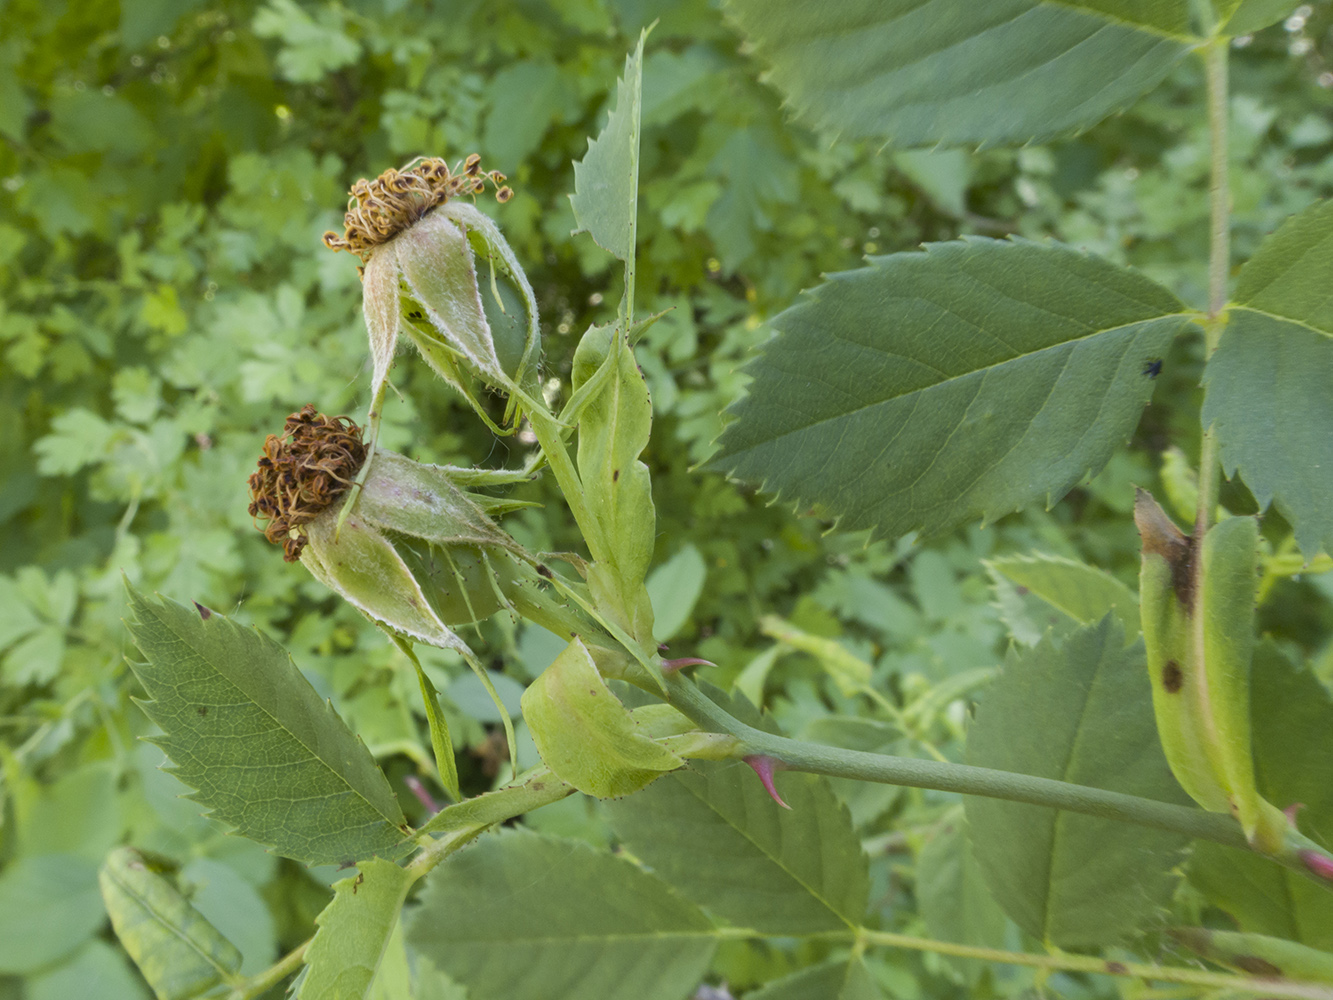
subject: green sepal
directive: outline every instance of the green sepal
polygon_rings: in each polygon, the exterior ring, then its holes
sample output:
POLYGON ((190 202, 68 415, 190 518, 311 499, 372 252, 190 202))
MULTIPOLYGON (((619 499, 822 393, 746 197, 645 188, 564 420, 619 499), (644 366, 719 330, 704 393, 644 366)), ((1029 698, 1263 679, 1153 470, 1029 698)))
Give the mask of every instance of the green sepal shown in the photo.
POLYGON ((575 638, 522 696, 523 714, 542 759, 555 774, 584 793, 602 798, 626 795, 638 790, 663 774, 684 765, 683 759, 645 734, 634 717, 611 692, 584 644, 575 638))

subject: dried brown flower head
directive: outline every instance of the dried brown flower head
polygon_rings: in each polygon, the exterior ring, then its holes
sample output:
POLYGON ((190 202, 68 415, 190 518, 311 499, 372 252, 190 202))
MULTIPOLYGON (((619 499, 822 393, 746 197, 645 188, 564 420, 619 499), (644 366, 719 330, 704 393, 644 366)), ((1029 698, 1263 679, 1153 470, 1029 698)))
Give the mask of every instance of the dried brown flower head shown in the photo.
POLYGON ((512 189, 501 185, 506 176, 497 171, 482 171, 479 155, 474 153, 452 171, 442 158, 423 158, 400 170, 390 168, 372 182, 363 178, 356 181, 349 193, 349 208, 345 215, 345 233, 343 238, 330 231, 323 236, 324 243, 334 251, 343 250, 355 253, 365 261, 372 250, 411 226, 433 208, 460 194, 476 194, 484 191, 487 181, 495 186, 497 200, 505 203, 512 195, 512 189))
POLYGON ((359 426, 346 417, 331 417, 318 413, 313 405, 307 404, 301 411, 288 417, 282 435, 268 435, 256 471, 249 478, 251 516, 268 520, 264 533, 269 541, 283 546, 285 561, 298 561, 307 540, 304 533, 294 534, 291 530, 309 522, 349 489, 366 458, 366 449, 359 426))

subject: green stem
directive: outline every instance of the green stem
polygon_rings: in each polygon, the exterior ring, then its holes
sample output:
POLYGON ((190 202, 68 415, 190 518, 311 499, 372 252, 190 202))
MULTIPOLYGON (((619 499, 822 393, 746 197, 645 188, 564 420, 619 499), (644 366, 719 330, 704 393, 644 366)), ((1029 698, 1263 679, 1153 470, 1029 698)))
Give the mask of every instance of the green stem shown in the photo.
MULTIPOLYGON (((763 732, 738 721, 686 679, 674 673, 666 678, 671 703, 705 729, 730 735, 740 740, 735 757, 767 756, 789 769, 840 777, 1002 799, 1065 810, 1169 831, 1239 849, 1251 849, 1238 821, 1226 815, 1067 782, 970 765, 877 754, 803 742, 763 732)), ((1264 855, 1332 889, 1301 857, 1312 850, 1326 858, 1333 857, 1313 842, 1292 830, 1278 853, 1264 855)))
MULTIPOLYGON (((1230 267, 1228 152, 1227 39, 1218 36, 1207 45, 1204 55, 1206 72, 1211 164, 1210 213, 1209 297, 1207 318, 1204 323, 1206 356, 1212 357, 1226 324, 1227 284, 1230 267)), ((1220 487, 1219 443, 1212 427, 1203 428, 1199 469, 1199 503, 1195 526, 1196 537, 1200 539, 1212 522, 1217 506, 1220 487)))
POLYGON ((299 969, 304 959, 305 952, 313 939, 308 939, 271 966, 237 986, 228 996, 228 1000, 250 1000, 263 994, 299 969))
POLYGON ((1085 972, 1155 981, 1180 983, 1210 988, 1251 993, 1288 1000, 1333 1000, 1333 989, 1323 985, 1270 978, 1254 978, 1195 969, 1126 962, 1060 953, 1046 955, 1015 952, 965 945, 882 931, 861 929, 858 936, 867 944, 925 951, 965 958, 1058 971, 1085 972))
POLYGON ((547 462, 584 538, 594 537, 596 524, 585 502, 581 481, 560 433, 560 426, 555 419, 543 410, 532 409, 527 414, 531 426, 547 462))

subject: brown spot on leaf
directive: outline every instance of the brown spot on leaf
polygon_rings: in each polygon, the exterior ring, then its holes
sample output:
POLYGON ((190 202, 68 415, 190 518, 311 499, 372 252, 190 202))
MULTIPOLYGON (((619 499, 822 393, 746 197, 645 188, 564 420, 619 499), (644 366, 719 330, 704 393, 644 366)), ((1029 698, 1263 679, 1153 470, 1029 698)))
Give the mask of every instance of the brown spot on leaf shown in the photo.
POLYGON ((1117 975, 1123 975, 1128 973, 1128 967, 1119 961, 1107 961, 1105 964, 1105 969, 1108 974, 1117 975))
POLYGON ((202 620, 208 620, 212 615, 212 611, 195 600, 194 604, 202 620))
POLYGON ((621 471, 617 469, 613 471, 613 482, 617 482, 621 471))
POLYGON ((201 706, 197 708, 197 714, 202 717, 206 716, 208 713, 208 708, 205 706, 201 706))
POLYGON ((1183 685, 1183 673, 1177 662, 1169 659, 1162 669, 1162 682, 1164 690, 1168 693, 1173 694, 1178 693, 1183 685))

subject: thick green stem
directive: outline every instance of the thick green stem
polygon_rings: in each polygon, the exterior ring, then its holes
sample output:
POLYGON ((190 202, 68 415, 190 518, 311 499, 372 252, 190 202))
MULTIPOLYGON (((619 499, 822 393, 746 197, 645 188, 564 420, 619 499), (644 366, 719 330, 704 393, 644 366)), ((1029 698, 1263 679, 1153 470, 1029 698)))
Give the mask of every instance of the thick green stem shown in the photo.
MULTIPOLYGON (((1230 268, 1230 200, 1228 174, 1228 132, 1227 39, 1219 37, 1209 43, 1204 54, 1206 72, 1211 164, 1210 205, 1209 297, 1207 318, 1204 324, 1206 355, 1212 357, 1226 324, 1227 284, 1230 268)), ((1204 427, 1199 466, 1199 503, 1195 526, 1196 537, 1200 538, 1211 524, 1217 507, 1220 484, 1219 444, 1212 427, 1204 427)))
POLYGON ((672 704, 707 729, 735 735, 743 744, 737 756, 770 756, 790 769, 841 777, 1003 799, 1063 809, 1173 831, 1237 847, 1247 847, 1241 827, 1228 817, 1192 808, 1045 778, 949 762, 876 754, 799 741, 762 732, 734 719, 689 681, 673 676, 667 681, 672 704))
POLYGON ((863 929, 858 934, 866 944, 926 951, 958 957, 1058 971, 1082 972, 1131 977, 1147 981, 1173 982, 1229 991, 1236 991, 1292 1000, 1333 1000, 1333 989, 1321 984, 1288 981, 1272 978, 1254 978, 1195 969, 1125 962, 1062 953, 1034 954, 971 946, 888 932, 863 929))

